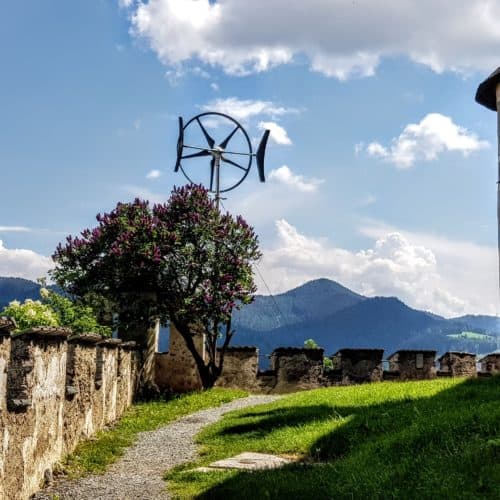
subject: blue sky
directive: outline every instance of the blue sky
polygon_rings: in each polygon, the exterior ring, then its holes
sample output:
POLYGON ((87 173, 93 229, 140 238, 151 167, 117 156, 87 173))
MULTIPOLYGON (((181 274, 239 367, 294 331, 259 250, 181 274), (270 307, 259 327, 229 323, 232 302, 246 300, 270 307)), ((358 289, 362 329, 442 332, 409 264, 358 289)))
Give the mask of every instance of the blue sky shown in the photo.
MULTIPOLYGON (((366 295, 396 295, 412 306, 451 316, 468 312, 497 313, 496 240, 496 115, 473 102, 477 85, 500 64, 500 1, 334 0, 286 1, 200 0, 93 0, 89 1, 9 2, 3 5, 0 21, 0 81, 2 194, 0 202, 0 274, 36 278, 50 266, 49 255, 65 235, 95 224, 95 215, 137 195, 157 201, 166 199, 173 185, 185 182, 174 170, 178 115, 188 118, 205 110, 226 111, 244 124, 253 140, 259 140, 264 126, 273 130, 267 157, 267 183, 259 184, 255 167, 240 188, 227 194, 226 209, 243 214, 259 233, 264 254, 258 270, 275 294, 316 277, 326 276, 366 295)), ((258 276, 261 292, 268 292, 258 276)))

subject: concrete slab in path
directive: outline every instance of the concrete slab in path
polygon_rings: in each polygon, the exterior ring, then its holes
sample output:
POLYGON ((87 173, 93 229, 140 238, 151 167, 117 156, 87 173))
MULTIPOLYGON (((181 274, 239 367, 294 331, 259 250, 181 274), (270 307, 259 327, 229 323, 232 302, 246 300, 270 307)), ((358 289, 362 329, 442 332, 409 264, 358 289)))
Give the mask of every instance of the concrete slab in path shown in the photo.
POLYGON ((245 452, 236 456, 211 463, 207 468, 202 468, 206 471, 216 469, 232 469, 255 470, 271 469, 281 467, 292 462, 290 460, 273 455, 260 453, 249 452, 245 452))

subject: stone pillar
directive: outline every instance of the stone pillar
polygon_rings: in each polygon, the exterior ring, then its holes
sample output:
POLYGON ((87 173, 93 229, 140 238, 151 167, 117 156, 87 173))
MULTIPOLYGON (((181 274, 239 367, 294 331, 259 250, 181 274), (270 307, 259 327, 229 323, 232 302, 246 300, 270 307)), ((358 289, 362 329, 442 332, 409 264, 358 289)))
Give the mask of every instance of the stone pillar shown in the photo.
POLYGON ((64 448, 63 435, 67 348, 67 338, 72 331, 64 328, 41 327, 31 329, 12 336, 11 358, 8 374, 7 404, 10 411, 8 428, 12 429, 7 459, 6 476, 6 483, 7 492, 17 492, 18 498, 27 498, 37 490, 46 477, 51 475, 52 467, 62 456, 64 448))
POLYGON ((94 407, 94 397, 96 390, 95 384, 97 363, 97 353, 96 344, 102 340, 102 336, 95 334, 72 335, 68 340, 68 356, 66 372, 65 398, 64 437, 65 453, 72 451, 80 439, 91 436, 97 430, 94 426, 94 418, 96 409, 94 407))
POLYGON ((8 429, 7 400, 7 375, 9 364, 11 345, 11 332, 16 326, 14 321, 9 318, 0 317, 0 498, 8 498, 7 491, 5 487, 6 475, 6 468, 7 456, 10 439, 10 430, 8 429))
POLYGON ((222 373, 215 385, 221 387, 234 388, 252 391, 256 391, 258 387, 257 384, 258 360, 258 348, 253 346, 231 346, 226 348, 222 373))
POLYGON ((100 370, 102 399, 102 415, 104 424, 108 424, 114 422, 117 417, 116 405, 117 401, 118 377, 118 348, 122 342, 120 339, 107 338, 102 340, 97 344, 98 348, 98 365, 97 369, 100 370))
POLYGON ((133 377, 134 364, 136 358, 134 355, 137 351, 137 346, 135 342, 131 341, 129 342, 123 342, 118 348, 118 363, 117 367, 118 387, 117 414, 120 416, 126 408, 132 404, 135 393, 135 387, 133 377))
MULTIPOLYGON (((184 339, 173 323, 170 323, 169 348, 168 353, 156 354, 156 366, 155 379, 156 383, 161 390, 170 390, 174 392, 187 392, 201 389, 202 385, 194 358, 187 347, 184 339)), ((203 335, 200 333, 194 336, 193 341, 199 353, 205 358, 205 344, 203 335)))
MULTIPOLYGON (((11 333, 16 327, 15 321, 10 319, 11 318, 0 317, 0 412, 6 412, 7 408, 7 375, 9 363, 11 346, 11 333)), ((1 415, 3 414, 0 413, 0 424, 1 422, 1 415)))
POLYGON ((276 371, 277 381, 275 388, 275 392, 280 393, 293 392, 299 390, 305 390, 320 387, 323 373, 323 360, 324 350, 321 348, 299 348, 291 347, 285 348, 281 347, 274 350, 271 356, 271 363, 272 369, 276 371))
POLYGON ((475 98, 478 103, 497 113, 498 154, 497 157, 498 166, 497 197, 497 209, 498 231, 498 252, 499 264, 498 268, 499 278, 499 285, 500 283, 500 66, 484 81, 478 87, 475 98))

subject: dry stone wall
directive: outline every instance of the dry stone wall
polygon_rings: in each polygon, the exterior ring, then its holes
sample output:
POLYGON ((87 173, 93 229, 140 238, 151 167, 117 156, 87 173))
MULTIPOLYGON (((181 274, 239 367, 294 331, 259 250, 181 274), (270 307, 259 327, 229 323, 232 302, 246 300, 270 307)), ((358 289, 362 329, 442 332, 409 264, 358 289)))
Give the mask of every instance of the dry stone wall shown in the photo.
POLYGON ((132 345, 116 340, 111 342, 94 335, 71 336, 70 330, 58 328, 40 328, 12 335, 13 326, 0 319, 0 499, 23 500, 29 498, 51 475, 53 466, 66 454, 71 451, 82 438, 90 436, 118 418, 132 402, 137 382, 137 369, 138 357, 132 345))
POLYGON ((224 356, 223 371, 216 384, 217 386, 231 388, 237 388, 253 392, 257 390, 258 386, 257 382, 258 362, 258 349, 255 347, 228 347, 224 356))
POLYGON ((482 372, 490 374, 496 374, 500 373, 500 353, 496 352, 483 357, 481 360, 481 368, 482 372))
MULTIPOLYGON (((500 354, 492 354, 483 358, 482 363, 484 372, 477 373, 474 354, 452 352, 447 353, 440 358, 441 370, 437 372, 435 360, 436 351, 426 350, 399 350, 383 362, 384 349, 372 349, 348 348, 342 349, 332 356, 333 369, 324 370, 324 351, 320 348, 315 349, 291 347, 282 347, 275 349, 271 355, 271 369, 259 371, 259 355, 257 347, 239 346, 231 346, 226 351, 222 374, 215 385, 222 387, 235 388, 267 394, 283 393, 336 385, 350 385, 364 382, 393 381, 432 379, 438 376, 489 376, 500 371, 500 354), (389 369, 384 371, 384 363, 388 363, 389 369)), ((171 325, 169 353, 156 353, 155 379, 158 386, 162 391, 185 392, 201 389, 201 383, 195 363, 180 333, 171 325)), ((203 353, 204 339, 202 334, 192 337, 199 352, 203 353)))
MULTIPOLYGON (((202 383, 195 362, 191 353, 187 347, 184 339, 175 326, 171 322, 170 327, 169 352, 165 353, 157 353, 155 357, 155 381, 157 385, 162 391, 187 392, 202 389, 202 383)), ((204 336, 200 334, 193 337, 194 343, 199 353, 204 357, 204 336)))
POLYGON ((382 363, 384 350, 380 349, 350 349, 346 348, 338 351, 332 356, 333 370, 330 378, 334 381, 337 375, 338 381, 345 385, 353 383, 370 382, 374 382, 381 381, 383 377, 383 368, 382 363))
POLYGON ((323 381, 323 358, 324 350, 319 348, 315 349, 301 348, 279 348, 274 350, 271 356, 271 367, 276 373, 276 384, 272 392, 284 393, 320 387, 323 381))
POLYGON ((436 351, 426 350, 400 350, 391 355, 388 360, 390 365, 390 370, 399 374, 397 380, 413 380, 432 379, 437 377, 437 372, 435 364, 436 351))
POLYGON ((438 360, 440 364, 440 376, 444 376, 448 375, 454 377, 458 377, 462 376, 473 377, 477 377, 476 360, 476 356, 475 354, 460 352, 448 352, 441 356, 438 360))

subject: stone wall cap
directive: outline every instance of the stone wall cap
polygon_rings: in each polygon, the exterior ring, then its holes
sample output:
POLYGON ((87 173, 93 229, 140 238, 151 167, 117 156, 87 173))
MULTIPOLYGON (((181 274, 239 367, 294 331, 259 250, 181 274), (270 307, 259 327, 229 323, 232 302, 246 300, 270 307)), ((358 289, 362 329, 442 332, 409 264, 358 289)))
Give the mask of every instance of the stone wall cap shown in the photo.
POLYGON ((438 361, 440 361, 444 358, 449 355, 467 356, 471 356, 475 357, 477 355, 476 354, 468 352, 460 351, 448 351, 438 358, 438 361))
POLYGON ((481 357, 479 361, 486 360, 484 359, 491 358, 496 358, 500 357, 500 352, 494 352, 485 355, 481 357))
POLYGON ((122 344, 122 340, 121 339, 113 338, 104 338, 97 344, 100 346, 113 347, 117 347, 122 344))
MULTIPOLYGON (((233 351, 257 351, 258 349, 258 347, 254 346, 229 346, 226 348, 226 352, 233 351)), ((221 351, 221 349, 219 346, 216 350, 221 351)))
POLYGON ((343 348, 341 349, 340 349, 335 353, 332 355, 334 356, 338 354, 347 353, 358 352, 363 351, 370 352, 379 353, 383 354, 384 350, 385 349, 373 348, 343 348))
POLYGON ((0 316, 0 336, 6 336, 10 335, 10 331, 11 332, 17 328, 17 325, 14 319, 14 318, 2 316, 1 318, 0 316))
POLYGON ((324 348, 319 347, 317 348, 294 347, 293 347, 279 347, 275 349, 274 349, 272 354, 279 353, 279 354, 286 353, 313 353, 324 352, 324 348))
POLYGON ((431 350, 421 349, 423 350, 416 349, 410 350, 402 349, 404 350, 400 350, 396 351, 388 357, 389 360, 399 354, 427 354, 436 356, 437 352, 436 350, 431 350))
POLYGON ((83 333, 81 334, 77 334, 73 335, 68 338, 68 342, 74 343, 95 344, 103 340, 103 338, 101 335, 94 333, 83 333))
POLYGON ((137 349, 138 345, 137 342, 133 341, 129 341, 123 342, 123 340, 120 346, 120 347, 126 349, 137 349))
POLYGON ((62 327, 51 327, 43 326, 41 327, 36 327, 24 330, 13 334, 12 337, 15 338, 23 337, 32 338, 42 339, 47 338, 53 338, 66 339, 72 334, 72 330, 70 328, 62 327))

